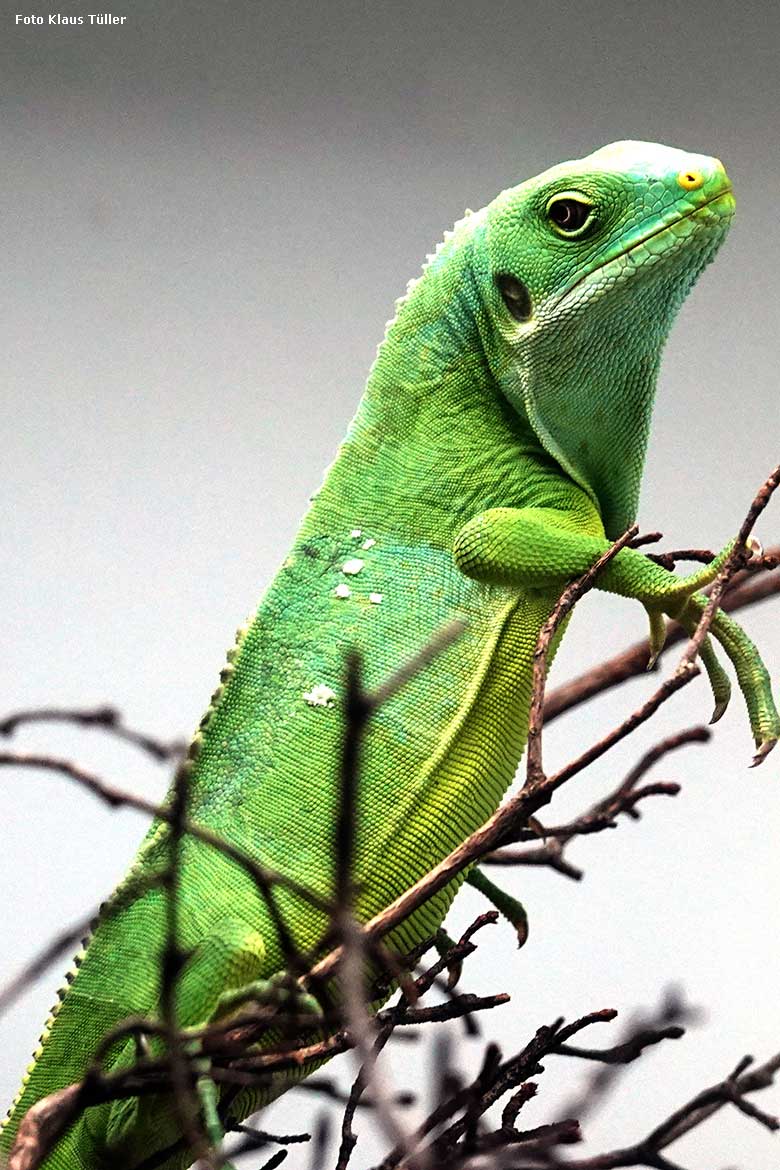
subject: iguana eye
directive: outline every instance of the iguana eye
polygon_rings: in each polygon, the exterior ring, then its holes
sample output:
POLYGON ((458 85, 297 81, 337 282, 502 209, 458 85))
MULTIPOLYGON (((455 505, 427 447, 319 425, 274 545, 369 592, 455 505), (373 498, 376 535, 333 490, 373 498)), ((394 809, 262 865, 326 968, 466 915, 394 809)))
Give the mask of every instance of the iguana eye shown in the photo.
POLYGON ((577 235, 583 232, 593 221, 592 205, 582 199, 570 194, 565 194, 551 199, 547 206, 547 215, 556 230, 565 235, 577 235))
POLYGON ((505 305, 512 316, 519 321, 526 321, 532 316, 532 303, 530 293, 526 285, 516 277, 508 273, 496 274, 495 280, 505 305))

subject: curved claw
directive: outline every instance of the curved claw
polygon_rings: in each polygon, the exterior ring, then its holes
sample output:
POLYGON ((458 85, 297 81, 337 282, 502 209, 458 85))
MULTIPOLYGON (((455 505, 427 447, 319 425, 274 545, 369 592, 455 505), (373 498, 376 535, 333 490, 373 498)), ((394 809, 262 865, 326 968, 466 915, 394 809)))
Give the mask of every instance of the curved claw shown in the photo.
POLYGON ((758 746, 758 750, 754 756, 750 765, 750 768, 760 766, 773 749, 778 741, 776 737, 764 741, 758 746))
MULTIPOLYGON (((709 634, 704 640, 699 650, 699 655, 707 673, 714 701, 714 707, 709 723, 713 724, 719 721, 727 709, 730 701, 731 693, 731 684, 728 676, 719 661, 709 634)), ((693 635, 697 622, 686 613, 681 616, 681 623, 689 635, 693 635)))
POLYGON ((757 560, 763 558, 764 554, 763 544, 755 537, 751 536, 746 540, 745 545, 749 554, 749 560, 757 560))
POLYGON ((476 866, 469 871, 466 881, 480 892, 514 928, 516 932, 518 947, 522 947, 528 939, 528 919, 525 909, 517 899, 507 893, 486 877, 482 870, 476 866))
MULTIPOLYGON (((441 959, 446 959, 448 954, 455 949, 456 943, 443 928, 439 928, 434 939, 434 946, 441 959)), ((463 964, 462 960, 452 960, 447 962, 447 976, 446 985, 448 990, 453 990, 460 980, 463 964)))
POLYGON ((709 721, 710 726, 716 723, 722 718, 729 704, 729 699, 717 702, 716 703, 709 721))
POLYGON ((731 695, 731 684, 728 676, 719 661, 711 640, 708 635, 700 648, 700 656, 708 676, 714 700, 714 707, 710 721, 710 725, 718 722, 728 707, 731 695))
POLYGON ((648 672, 654 669, 659 656, 664 647, 667 635, 667 626, 664 616, 660 610, 648 610, 649 624, 649 632, 650 654, 646 668, 648 672))

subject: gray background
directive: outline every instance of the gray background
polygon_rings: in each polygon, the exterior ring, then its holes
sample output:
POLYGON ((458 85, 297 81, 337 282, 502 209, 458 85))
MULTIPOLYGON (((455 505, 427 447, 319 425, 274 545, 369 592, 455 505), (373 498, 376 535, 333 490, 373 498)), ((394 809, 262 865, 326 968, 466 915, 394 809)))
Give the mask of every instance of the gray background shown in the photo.
MULTIPOLYGON (((117 702, 132 723, 164 736, 187 733, 199 719, 233 632, 274 571, 350 417, 394 299, 465 205, 479 207, 504 186, 617 138, 645 138, 721 155, 734 178, 740 212, 726 247, 685 308, 667 349, 642 504, 642 525, 665 530, 668 544, 720 544, 734 531, 755 489, 777 460, 778 161, 777 12, 773 4, 588 3, 263 4, 135 1, 117 28, 16 28, 9 4, 2 11, 3 428, 2 706, 117 702)), ((669 760, 656 775, 685 780, 681 798, 648 806, 644 820, 571 850, 588 871, 581 887, 549 873, 521 872, 506 880, 527 900, 533 932, 526 951, 515 953, 508 929, 497 927, 470 969, 474 989, 513 991, 512 1004, 485 1021, 508 1051, 556 1014, 651 1003, 671 979, 707 1008, 706 1024, 628 1072, 612 1107, 589 1126, 593 1150, 634 1139, 688 1095, 726 1072, 745 1051, 767 1056, 780 1040, 777 920, 780 758, 748 773, 751 743, 738 699, 710 745, 669 760)), ((8 976, 57 929, 104 895, 125 870, 144 825, 132 812, 111 814, 65 782, 45 775, 2 774, 2 969, 8 976)), ((554 669, 558 682, 644 633, 642 610, 599 593, 582 605, 554 669)), ((724 1114, 677 1146, 677 1158, 695 1168, 777 1166, 777 1142, 737 1115, 724 1114)), ((165 791, 166 773, 100 735, 28 730, 17 743, 71 753, 109 778, 154 797, 165 791)), ((560 802, 560 816, 600 794, 657 736, 709 716, 707 686, 698 680, 645 730, 574 785, 560 802)), ((2 1024, 2 1098, 10 1097, 62 977, 57 970, 37 984, 2 1024)), ((556 724, 547 737, 547 762, 561 763, 626 713, 654 684, 644 679, 556 724)), ((780 671, 776 605, 745 618, 773 671, 780 671)), ((576 1070, 550 1060, 550 1084, 527 1109, 528 1125, 544 1120, 576 1070)), ((311 1099, 287 1097, 266 1124, 297 1129, 311 1099)), ((776 505, 759 528, 767 544, 780 536, 776 505)), ((453 916, 456 928, 480 907, 467 893, 453 916)), ((364 1137, 353 1164, 368 1165, 373 1146, 364 1137)), ((286 1164, 308 1164, 300 1150, 286 1164)))

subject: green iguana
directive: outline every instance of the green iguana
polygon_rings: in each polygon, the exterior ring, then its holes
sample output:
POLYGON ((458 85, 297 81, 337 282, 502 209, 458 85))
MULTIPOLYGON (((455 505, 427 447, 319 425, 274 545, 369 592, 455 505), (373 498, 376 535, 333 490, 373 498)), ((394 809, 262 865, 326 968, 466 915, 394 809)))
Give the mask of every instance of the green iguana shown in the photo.
MULTIPOLYGON (((566 581, 584 572, 635 519, 661 349, 680 304, 726 234, 735 207, 729 179, 719 160, 649 143, 619 142, 514 186, 454 225, 397 305, 348 433, 254 619, 242 630, 188 756, 190 817, 326 898, 332 891, 345 654, 354 647, 362 654, 369 687, 386 677, 451 619, 463 619, 464 635, 377 711, 368 729, 361 769, 354 871, 357 917, 366 921, 419 879, 493 813, 514 775, 527 735, 533 651, 539 633, 566 581)), ((44 1096, 82 1078, 103 1035, 128 1016, 159 1013, 166 893, 157 887, 126 896, 124 904, 101 917, 55 1008, 3 1133, 1 1150, 7 1154, 24 1111, 44 1096)), ((202 1025, 223 1010, 220 994, 284 970, 278 933, 255 884, 239 866, 188 836, 181 852, 179 942, 189 955, 177 988, 178 1021, 202 1025)), ((46 1170, 185 1166, 189 1160, 169 1093, 93 1106, 86 1110, 45 1161, 46 1170)), ((648 612, 657 643, 664 613, 692 628, 704 605, 699 589, 714 578, 718 561, 683 580, 627 547, 604 568, 597 587, 638 600, 648 612)), ((710 630, 735 667, 761 757, 774 744, 780 729, 765 670, 753 645, 734 622, 719 612, 710 630)), ((455 880, 389 935, 389 947, 404 953, 438 929, 459 883, 455 880)), ((316 946, 327 923, 322 911, 287 889, 276 900, 291 935, 302 951, 316 946)), ((170 828, 158 821, 145 838, 128 880, 151 875, 167 864, 170 828)), ((720 713, 728 697, 728 681, 708 642, 702 652, 720 713)), ((230 1105, 230 1118, 245 1118, 270 1095, 243 1089, 230 1105)), ((102 1063, 107 1071, 133 1062, 133 1040, 115 1042, 102 1063)))

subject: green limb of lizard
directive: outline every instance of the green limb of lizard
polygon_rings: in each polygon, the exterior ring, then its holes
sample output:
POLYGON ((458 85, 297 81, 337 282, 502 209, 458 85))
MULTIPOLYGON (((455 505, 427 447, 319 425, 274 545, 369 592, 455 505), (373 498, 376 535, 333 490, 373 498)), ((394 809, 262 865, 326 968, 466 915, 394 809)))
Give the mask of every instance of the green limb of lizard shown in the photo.
MULTIPOLYGON (((712 640, 708 635, 704 640, 699 650, 699 655, 707 673, 715 704, 710 720, 711 724, 717 723, 727 709, 731 695, 731 685, 728 675, 721 665, 713 646, 712 640)), ((685 625, 691 635, 694 631, 697 623, 693 623, 690 629, 685 625)))
MULTIPOLYGON (((568 512, 562 508, 495 508, 480 514, 467 523, 457 535, 453 550, 456 563, 465 574, 478 580, 530 590, 555 588, 585 573, 612 545, 603 535, 583 530, 580 510, 568 512)), ((684 609, 689 597, 714 579, 730 553, 730 545, 711 562, 689 576, 682 578, 658 565, 638 550, 627 548, 620 550, 600 573, 596 584, 598 588, 640 601, 647 608, 676 618, 684 609)))
POLYGON ((648 671, 653 669, 666 641, 667 633, 667 625, 663 612, 655 610, 648 610, 649 622, 649 633, 650 655, 647 666, 648 671))
MULTIPOLYGON (((530 590, 562 588, 564 583, 583 574, 611 546, 605 537, 584 531, 576 513, 554 508, 498 508, 479 514, 462 528, 455 540, 454 557, 461 571, 476 579, 530 590)), ((627 548, 620 550, 599 574, 595 587, 640 601, 655 623, 654 641, 659 641, 659 627, 654 615, 665 614, 676 619, 699 616, 708 600, 697 592, 717 575, 733 547, 729 545, 708 565, 683 579, 650 560, 638 550, 627 548)), ((746 703, 752 732, 759 750, 754 762, 761 761, 780 736, 780 722, 771 693, 768 674, 755 646, 736 624, 719 610, 710 629, 732 662, 746 703)), ((726 695, 720 668, 714 667, 710 649, 703 660, 712 681, 717 711, 726 695)))
POLYGON ((521 903, 515 898, 508 894, 487 877, 480 868, 474 867, 468 873, 466 881, 481 893, 512 926, 516 933, 518 941, 518 947, 522 947, 527 940, 529 931, 527 914, 521 903))
MULTIPOLYGON (((453 951, 457 944, 455 940, 448 934, 444 928, 440 926, 434 937, 434 947, 440 957, 446 960, 448 955, 453 951)), ((450 990, 456 986, 462 973, 463 960, 453 960, 448 962, 447 969, 448 974, 446 987, 450 990)))
MULTIPOLYGON (((213 1079, 209 1074, 210 1063, 205 1061, 203 1071, 198 1077, 196 1083, 196 1092, 200 1106, 204 1129, 210 1145, 217 1151, 221 1151, 222 1142, 224 1138, 224 1129, 218 1112, 219 1093, 213 1079)), ((219 1159, 220 1170, 235 1170, 235 1167, 220 1154, 219 1159)))
MULTIPOLYGON (((254 998, 254 994, 240 994, 246 989, 256 991, 265 960, 266 951, 261 935, 238 919, 228 917, 199 942, 187 959, 177 982, 175 998, 177 1026, 181 1029, 185 1057, 190 1060, 199 1047, 198 1039, 187 1040, 187 1031, 198 1031, 227 1013, 227 1001, 231 992, 238 992, 236 1003, 254 998)), ((143 1156, 148 1153, 144 1135, 155 1134, 159 1149, 176 1146, 181 1135, 176 1110, 171 1108, 171 1093, 160 1093, 111 1102, 105 1129, 105 1149, 108 1164, 115 1166, 132 1166, 143 1161, 143 1156)), ((218 1091, 208 1074, 208 1067, 196 1058, 199 1070, 197 1097, 205 1130, 209 1132, 210 1119, 202 1111, 212 1092, 218 1097, 218 1091)), ((135 1061, 135 1043, 130 1039, 111 1062, 111 1071, 132 1065, 135 1061)), ((153 1057, 165 1056, 160 1041, 155 1038, 149 1043, 153 1057)))
POLYGON ((256 980, 239 987, 229 989, 220 994, 210 1022, 220 1020, 248 1004, 261 1007, 272 1006, 300 1018, 299 1023, 312 1026, 323 1017, 322 1005, 311 995, 303 992, 289 985, 289 975, 281 972, 279 976, 268 979, 256 980))
MULTIPOLYGON (((780 735, 780 720, 772 693, 770 676, 754 644, 738 624, 721 610, 717 610, 710 625, 711 634, 721 645, 734 667, 738 683, 746 704, 757 751, 753 761, 754 765, 760 764, 775 745, 780 735)), ((707 603, 707 596, 699 594, 690 598, 687 607, 680 619, 687 632, 692 633, 707 603)))

